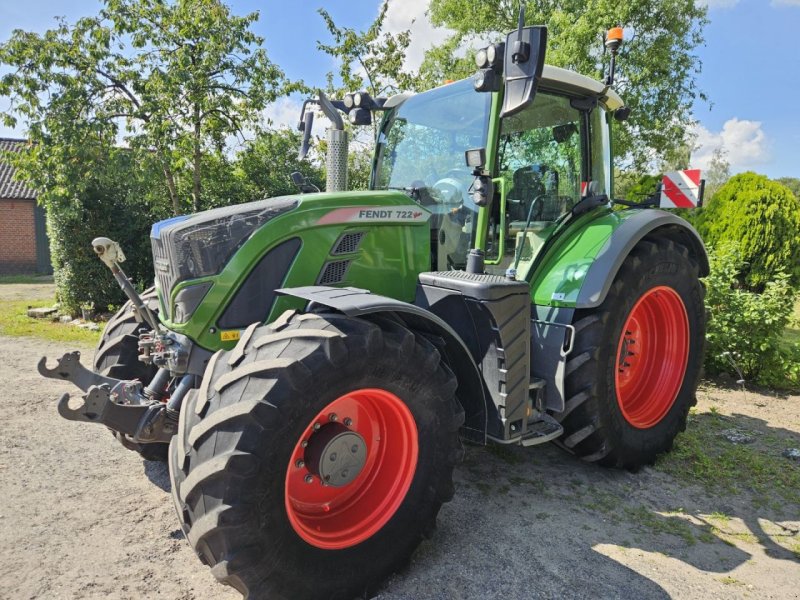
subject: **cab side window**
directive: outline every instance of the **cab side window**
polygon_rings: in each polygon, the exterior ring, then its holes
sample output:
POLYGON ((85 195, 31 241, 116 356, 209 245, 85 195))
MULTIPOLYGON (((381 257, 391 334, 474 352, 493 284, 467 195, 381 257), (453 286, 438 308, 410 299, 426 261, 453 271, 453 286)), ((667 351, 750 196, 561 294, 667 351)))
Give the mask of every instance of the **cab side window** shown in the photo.
POLYGON ((501 128, 500 155, 500 169, 508 190, 508 216, 511 223, 526 222, 539 223, 552 222, 571 208, 581 197, 581 158, 582 154, 581 115, 579 111, 571 107, 568 98, 539 92, 530 108, 503 121, 501 128))
POLYGON ((490 272, 501 273, 518 261, 518 276, 524 276, 559 218, 570 211, 582 196, 582 161, 587 145, 586 121, 582 113, 571 105, 568 97, 539 91, 531 105, 523 111, 502 120, 499 144, 499 173, 504 181, 507 198, 504 233, 499 212, 499 203, 495 201, 488 234, 487 263, 492 265, 490 272), (499 239, 504 235, 504 243, 499 239))

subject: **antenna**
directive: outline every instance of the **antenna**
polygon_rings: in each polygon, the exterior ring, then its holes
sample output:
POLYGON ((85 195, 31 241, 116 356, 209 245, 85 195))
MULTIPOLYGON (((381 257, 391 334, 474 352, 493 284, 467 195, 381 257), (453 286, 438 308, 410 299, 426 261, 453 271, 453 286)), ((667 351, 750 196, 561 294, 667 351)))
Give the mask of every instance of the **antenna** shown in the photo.
POLYGON ((530 57, 530 44, 526 42, 522 41, 525 21, 525 9, 524 2, 520 1, 520 8, 518 24, 517 38, 514 42, 512 50, 512 62, 516 64, 524 63, 528 61, 530 57))

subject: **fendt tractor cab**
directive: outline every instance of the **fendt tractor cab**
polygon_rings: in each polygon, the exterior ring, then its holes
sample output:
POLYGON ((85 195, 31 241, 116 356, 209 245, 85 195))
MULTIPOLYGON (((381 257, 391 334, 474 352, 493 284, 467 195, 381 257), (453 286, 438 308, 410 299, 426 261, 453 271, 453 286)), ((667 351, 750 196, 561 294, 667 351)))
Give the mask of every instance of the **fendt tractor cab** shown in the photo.
MULTIPOLYGON (((52 370, 41 360, 41 374, 75 383, 85 394, 77 409, 65 393, 57 408, 66 419, 103 424, 127 447, 150 459, 168 459, 174 505, 189 543, 218 579, 250 598, 349 598, 373 589, 410 556, 453 493, 452 471, 463 455, 461 441, 529 446, 554 441, 583 460, 634 469, 668 450, 694 402, 702 356, 705 324, 701 277, 708 273, 707 257, 698 234, 682 218, 654 207, 692 205, 701 186, 698 172, 683 172, 645 203, 612 201, 612 124, 629 112, 612 88, 613 67, 605 83, 544 64, 546 28, 522 26, 477 55, 477 77, 416 94, 376 100, 361 92, 337 101, 321 96, 304 106, 304 153, 308 148, 314 104, 330 117, 327 192, 321 193, 295 173, 302 193, 168 219, 151 228, 156 287, 140 297, 119 267, 125 256, 114 241, 99 237, 92 245, 131 299, 108 324, 94 358, 94 372, 80 366, 78 352, 66 354, 52 370), (356 125, 381 116, 369 191, 346 192, 346 117, 356 125)), ((615 28, 606 39, 613 57, 622 37, 615 28)))

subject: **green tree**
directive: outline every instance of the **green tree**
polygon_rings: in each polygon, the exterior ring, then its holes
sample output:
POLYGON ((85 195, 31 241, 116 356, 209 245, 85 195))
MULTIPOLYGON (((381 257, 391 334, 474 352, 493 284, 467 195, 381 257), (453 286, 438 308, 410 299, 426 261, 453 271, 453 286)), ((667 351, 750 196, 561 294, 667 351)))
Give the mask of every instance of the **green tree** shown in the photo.
POLYGON ((6 125, 13 126, 21 118, 37 151, 19 155, 17 166, 24 177, 40 190, 44 201, 78 191, 81 172, 91 172, 92 146, 112 146, 121 138, 143 160, 155 160, 164 176, 173 213, 202 207, 203 154, 223 152, 228 138, 255 124, 266 104, 291 88, 261 46, 264 41, 250 30, 258 15, 235 16, 220 0, 106 0, 99 16, 83 18, 72 25, 60 18, 56 28, 41 35, 17 30, 0 47, 0 63, 11 70, 0 79, 0 96, 10 97, 11 107, 3 116, 6 125), (188 207, 179 193, 179 178, 189 177, 192 203, 188 207))
POLYGON ((788 188, 761 175, 750 172, 733 176, 709 201, 696 218, 695 224, 707 244, 718 246, 736 242, 746 267, 741 272, 741 281, 756 291, 762 290, 768 282, 774 281, 779 273, 787 273, 793 286, 800 284, 800 202, 788 188))
POLYGON ((783 177, 776 180, 776 181, 791 190, 800 202, 800 178, 790 177, 783 177))
MULTIPOLYGON (((633 33, 619 52, 616 88, 632 111, 630 119, 618 127, 615 140, 618 166, 634 167, 643 172, 652 163, 676 164, 683 161, 690 145, 689 125, 693 122, 691 112, 695 99, 702 96, 697 86, 697 76, 702 66, 694 51, 703 41, 703 28, 707 21, 705 6, 694 0, 634 0, 627 2, 612 0, 529 0, 525 2, 527 24, 544 24, 548 26, 547 64, 567 68, 597 79, 603 79, 609 56, 602 52, 602 34, 608 28, 620 23, 633 33)), ((429 15, 433 24, 451 29, 453 33, 444 43, 428 52, 422 67, 423 85, 434 86, 444 80, 469 76, 475 71, 472 51, 463 52, 464 48, 476 48, 501 39, 501 34, 517 28, 519 2, 486 2, 482 0, 431 0, 429 15)))
MULTIPOLYGON (((332 41, 328 43, 318 42, 316 47, 338 61, 339 73, 328 72, 328 94, 341 99, 348 92, 367 91, 374 99, 417 88, 416 76, 404 70, 406 52, 410 43, 410 31, 406 30, 396 33, 385 32, 384 28, 389 0, 384 0, 373 23, 364 32, 338 26, 325 8, 318 11, 324 20, 332 41)), ((348 159, 349 189, 367 189, 378 119, 374 119, 370 130, 357 130, 347 123, 351 133, 352 142, 348 159)))
POLYGON ((713 153, 707 169, 704 171, 703 176, 706 182, 704 194, 706 198, 712 198, 716 193, 731 177, 730 169, 730 165, 726 157, 726 152, 721 148, 717 148, 713 153))
POLYGON ((748 269, 737 243, 724 243, 717 247, 709 246, 710 275, 705 279, 707 294, 705 299, 709 318, 707 325, 705 363, 706 371, 711 374, 728 373, 735 374, 733 364, 737 365, 746 379, 755 381, 763 385, 782 387, 796 387, 800 382, 800 344, 787 342, 783 339, 785 327, 789 323, 798 295, 789 284, 789 277, 778 270, 758 294, 735 284, 748 269))
POLYGON ((154 278, 149 237, 152 221, 167 217, 169 213, 165 206, 161 211, 152 207, 151 198, 165 194, 165 187, 154 162, 144 167, 128 149, 113 148, 93 159, 93 171, 87 174, 80 197, 51 198, 47 218, 58 300, 64 308, 72 314, 78 314, 82 305, 90 304, 101 312, 124 301, 124 295, 104 264, 98 260, 92 249, 91 240, 99 236, 107 236, 119 242, 124 249, 127 259, 123 266, 126 273, 140 290, 150 286, 154 278))
POLYGON ((410 43, 410 31, 406 30, 396 33, 384 32, 384 25, 390 0, 384 0, 376 18, 365 31, 357 31, 351 28, 337 26, 329 12, 322 7, 319 11, 332 38, 332 43, 317 42, 318 49, 336 59, 339 63, 338 83, 333 73, 328 73, 329 91, 339 94, 365 90, 374 98, 393 94, 415 88, 415 76, 403 69, 407 49, 410 43))
POLYGON ((302 160, 298 158, 298 150, 301 140, 300 134, 287 128, 276 130, 260 130, 252 141, 238 155, 234 166, 244 183, 248 200, 253 200, 297 193, 297 189, 290 178, 292 172, 299 171, 320 189, 324 189, 324 175, 320 167, 307 159, 302 160))

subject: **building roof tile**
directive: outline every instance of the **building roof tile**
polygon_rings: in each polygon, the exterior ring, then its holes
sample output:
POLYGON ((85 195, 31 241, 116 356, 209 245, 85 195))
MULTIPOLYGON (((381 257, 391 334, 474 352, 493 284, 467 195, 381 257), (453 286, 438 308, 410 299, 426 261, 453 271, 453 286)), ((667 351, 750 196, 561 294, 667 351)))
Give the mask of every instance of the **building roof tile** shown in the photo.
MULTIPOLYGON (((0 158, 0 199, 37 199, 37 193, 24 182, 14 180, 15 169, 9 164, 5 162, 0 158)), ((0 137, 0 153, 9 151, 12 152, 21 152, 28 144, 27 140, 22 139, 6 138, 0 137)))

